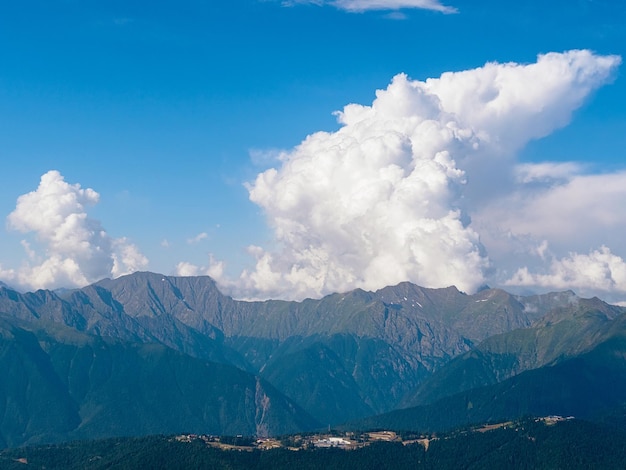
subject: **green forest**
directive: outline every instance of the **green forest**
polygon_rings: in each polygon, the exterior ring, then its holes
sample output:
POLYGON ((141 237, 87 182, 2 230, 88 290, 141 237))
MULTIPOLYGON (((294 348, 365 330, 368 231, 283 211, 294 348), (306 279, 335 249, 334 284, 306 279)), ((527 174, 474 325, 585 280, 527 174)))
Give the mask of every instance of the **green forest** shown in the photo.
POLYGON ((283 448, 263 451, 257 449, 246 451, 222 450, 207 446, 200 438, 185 443, 170 436, 156 436, 133 438, 120 438, 10 449, 0 452, 0 467, 4 469, 127 469, 148 468, 179 469, 200 468, 223 469, 368 469, 471 469, 494 468, 532 469, 551 468, 626 468, 626 433, 621 423, 595 423, 578 420, 568 420, 551 424, 533 419, 529 419, 488 431, 467 429, 432 437, 428 448, 419 443, 406 445, 399 442, 375 442, 354 450, 334 448, 301 450, 296 451, 283 448))

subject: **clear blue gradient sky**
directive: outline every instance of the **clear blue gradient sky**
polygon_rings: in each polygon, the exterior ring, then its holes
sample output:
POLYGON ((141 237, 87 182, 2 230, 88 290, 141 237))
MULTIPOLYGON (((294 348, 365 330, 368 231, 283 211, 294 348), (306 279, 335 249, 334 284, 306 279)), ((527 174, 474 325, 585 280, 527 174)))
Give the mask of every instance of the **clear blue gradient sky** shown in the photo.
POLYGON ((0 232, 0 280, 22 289, 79 285, 139 269, 171 274, 211 274, 232 295, 245 298, 298 298, 358 287, 372 289, 405 280, 432 287, 454 284, 469 292, 484 283, 522 292, 571 289, 617 302, 626 300, 626 153, 626 83, 620 58, 626 56, 626 3, 610 0, 571 0, 508 2, 488 0, 375 1, 183 0, 176 2, 53 0, 24 0, 0 4, 0 159, 1 163, 0 214, 6 222, 0 232), (370 107, 384 89, 389 113, 360 111, 351 119, 332 114, 352 103, 370 107), (436 122, 436 131, 405 130, 406 113, 436 122), (558 53, 551 66, 532 72, 526 68, 547 53, 558 53), (433 140, 450 122, 466 131, 443 141, 433 140), (476 71, 448 82, 426 82, 447 72, 476 71), (408 110, 417 90, 435 104, 408 110), (496 88, 504 98, 502 116, 489 103, 496 88), (587 51, 585 58, 561 55, 574 49, 587 51), (515 107, 528 104, 530 111, 519 120, 515 107), (550 88, 553 77, 563 73, 557 92, 550 88), (367 139, 372 134, 381 139, 374 150, 367 139), (342 150, 348 141, 356 144, 355 154, 342 150), (486 63, 504 64, 491 75, 486 63), (482 106, 494 116, 477 117, 482 106), (454 99, 464 89, 464 104, 454 99), (398 193, 411 196, 400 204, 398 193))

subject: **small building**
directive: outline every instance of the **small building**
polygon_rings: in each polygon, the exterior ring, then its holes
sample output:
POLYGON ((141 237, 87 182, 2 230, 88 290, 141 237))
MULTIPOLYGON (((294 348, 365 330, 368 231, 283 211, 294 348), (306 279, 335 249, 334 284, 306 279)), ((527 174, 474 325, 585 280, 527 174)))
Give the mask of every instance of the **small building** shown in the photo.
POLYGON ((313 446, 320 448, 327 448, 334 447, 345 448, 349 447, 353 445, 353 443, 345 439, 337 437, 328 437, 314 441, 313 442, 313 446))

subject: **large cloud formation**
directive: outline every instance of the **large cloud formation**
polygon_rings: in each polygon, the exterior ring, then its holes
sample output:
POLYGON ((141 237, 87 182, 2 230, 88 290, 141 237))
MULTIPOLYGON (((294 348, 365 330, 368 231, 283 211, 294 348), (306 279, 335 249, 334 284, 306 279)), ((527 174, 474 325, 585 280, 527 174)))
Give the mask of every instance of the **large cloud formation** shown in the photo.
MULTIPOLYGON (((280 166, 261 173, 248 187, 251 200, 262 208, 276 236, 274 248, 249 247, 256 260, 255 269, 243 272, 233 289, 238 295, 253 298, 301 298, 359 287, 373 289, 407 280, 428 287, 455 285, 464 291, 473 291, 486 281, 492 266, 471 217, 495 198, 511 194, 510 186, 523 185, 547 172, 569 175, 573 168, 556 166, 516 169, 515 153, 530 140, 540 138, 567 124, 574 112, 595 89, 609 81, 621 58, 614 56, 600 56, 585 50, 540 55, 535 64, 491 63, 473 70, 444 73, 441 77, 424 81, 411 80, 404 74, 397 75, 386 89, 378 91, 371 106, 351 104, 336 114, 342 127, 336 132, 318 132, 307 137, 299 146, 280 155, 280 166)), ((480 230, 493 228, 485 216, 480 230)))
POLYGON ((68 184, 59 172, 52 170, 43 175, 37 189, 18 198, 16 208, 7 218, 8 227, 23 233, 34 233, 37 248, 25 239, 21 242, 27 252, 29 259, 19 270, 3 273, 5 277, 24 288, 48 288, 82 286, 105 277, 115 277, 144 268, 147 264, 147 260, 134 245, 124 238, 116 239, 110 237, 98 221, 87 217, 87 207, 97 204, 99 200, 99 194, 90 188, 84 189, 78 184, 68 184), (43 250, 36 250, 40 245, 43 250))

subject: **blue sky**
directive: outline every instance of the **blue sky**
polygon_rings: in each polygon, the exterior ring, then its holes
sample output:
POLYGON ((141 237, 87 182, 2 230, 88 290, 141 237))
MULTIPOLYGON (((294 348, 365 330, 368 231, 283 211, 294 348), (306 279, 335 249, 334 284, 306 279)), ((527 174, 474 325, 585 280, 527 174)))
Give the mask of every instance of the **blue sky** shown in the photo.
POLYGON ((607 0, 498 2, 494 1, 293 1, 254 0, 157 2, 119 1, 23 1, 0 5, 0 101, 1 215, 6 221, 0 233, 0 280, 24 289, 78 285, 140 269, 172 274, 211 274, 234 296, 298 298, 358 287, 373 289, 405 279, 434 288, 455 283, 468 292, 485 283, 521 292, 571 289, 617 302, 626 300, 625 190, 626 86, 620 61, 626 47, 626 4, 607 0), (444 107, 436 122, 448 119, 475 132, 474 138, 463 134, 432 146, 449 154, 444 163, 426 151, 432 134, 416 134, 408 161, 389 139, 404 132, 375 120, 383 116, 362 118, 384 142, 373 150, 356 122, 339 124, 336 113, 352 102, 370 108, 378 90, 386 90, 390 104, 396 89, 402 96, 444 73, 481 70, 445 84, 421 87, 444 107), (519 122, 514 108, 496 125, 454 105, 455 89, 504 86, 532 99, 533 114, 519 122), (319 154, 364 168, 370 151, 387 153, 385 163, 358 177, 346 167, 324 167, 319 154), (526 74, 524 67, 537 62, 539 54, 592 51, 591 58, 556 56, 553 67, 526 74), (411 203, 395 204, 409 172, 431 189, 411 185, 411 203), (565 68, 574 74, 560 85, 563 96, 552 101, 551 77, 565 68), (356 160, 342 152, 326 155, 348 138, 359 142, 356 160), (485 63, 518 64, 511 74, 488 75, 485 63), (404 168, 403 176, 381 177, 390 166, 404 168), (486 150, 470 155, 467 145, 477 139, 486 150), (391 89, 390 82, 402 72, 408 77, 391 89), (432 209, 413 212, 422 202, 432 209), (441 188, 431 185, 445 174, 441 188), (444 247, 432 243, 450 239, 444 247))

